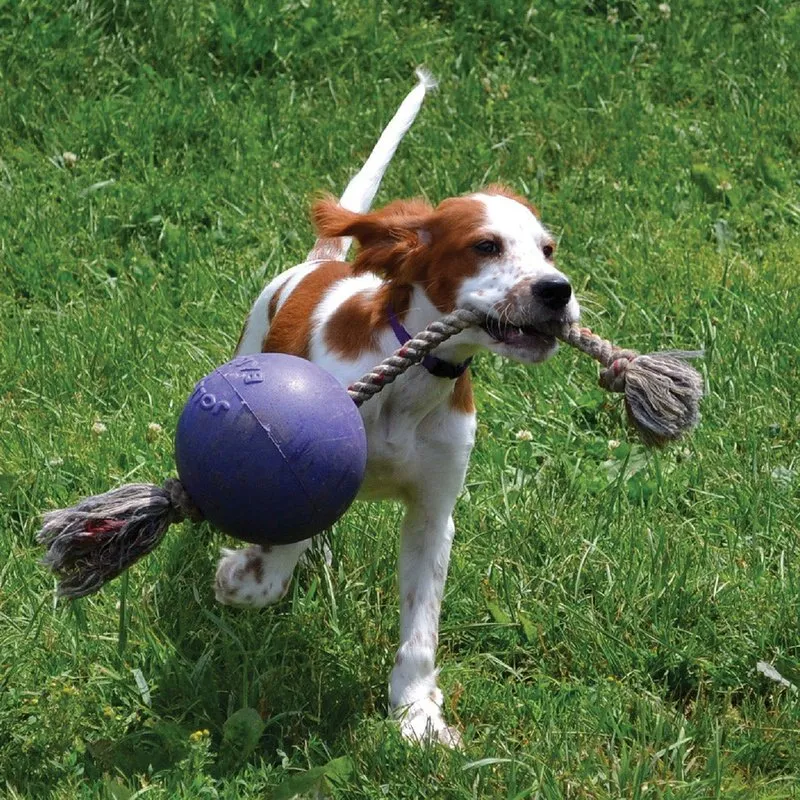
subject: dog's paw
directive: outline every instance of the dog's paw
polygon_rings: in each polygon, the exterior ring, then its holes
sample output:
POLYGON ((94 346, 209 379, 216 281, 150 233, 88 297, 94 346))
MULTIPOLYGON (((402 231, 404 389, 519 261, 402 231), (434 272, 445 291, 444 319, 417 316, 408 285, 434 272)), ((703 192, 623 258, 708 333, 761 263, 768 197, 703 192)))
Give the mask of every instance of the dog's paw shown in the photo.
POLYGON ((278 602, 288 591, 297 557, 289 558, 282 557, 279 546, 271 548, 267 547, 254 546, 238 550, 222 549, 222 557, 218 564, 215 581, 215 594, 217 601, 225 605, 260 608, 278 602))
POLYGON ((461 749, 463 745, 461 734, 456 728, 447 724, 442 715, 440 706, 432 699, 426 699, 395 710, 394 715, 399 721, 401 733, 407 740, 424 745, 440 744, 452 749, 461 749))

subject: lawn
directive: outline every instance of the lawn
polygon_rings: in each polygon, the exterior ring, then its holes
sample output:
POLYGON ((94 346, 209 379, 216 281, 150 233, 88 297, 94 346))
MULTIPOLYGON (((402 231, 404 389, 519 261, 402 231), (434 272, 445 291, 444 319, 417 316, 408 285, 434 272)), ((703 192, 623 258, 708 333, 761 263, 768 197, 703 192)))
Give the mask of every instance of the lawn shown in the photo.
POLYGON ((789 1, 571 2, 284 0, 0 0, 0 795, 10 798, 257 798, 318 791, 338 798, 784 798, 800 796, 800 150, 800 5, 789 1), (231 354, 246 312, 267 278, 302 259, 313 238, 306 211, 316 191, 341 191, 412 82, 421 63, 440 80, 389 171, 378 201, 420 194, 434 202, 500 180, 529 197, 559 239, 559 264, 575 284, 589 325, 618 343, 641 350, 702 347, 707 392, 697 433, 666 451, 646 452, 625 427, 619 402, 596 389, 596 365, 567 349, 536 370, 483 354, 474 364, 480 435, 456 518, 457 534, 444 604, 439 655, 447 716, 465 731, 463 752, 407 745, 386 715, 388 676, 398 635, 395 568, 397 507, 357 506, 331 533, 332 561, 301 569, 285 601, 259 613, 216 605, 211 584, 222 534, 188 523, 173 531, 156 553, 98 594, 72 603, 57 602, 34 539, 41 512, 128 481, 160 481, 173 473, 172 439, 178 413, 195 380, 231 354), (761 675, 757 663, 772 664, 785 681, 761 675))

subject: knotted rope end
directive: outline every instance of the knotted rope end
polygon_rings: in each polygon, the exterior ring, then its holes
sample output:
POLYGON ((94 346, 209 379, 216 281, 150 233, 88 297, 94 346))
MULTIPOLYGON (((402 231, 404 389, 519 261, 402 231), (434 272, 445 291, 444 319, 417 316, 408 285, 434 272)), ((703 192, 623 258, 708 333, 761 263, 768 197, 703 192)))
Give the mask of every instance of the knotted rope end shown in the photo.
POLYGON ((48 549, 41 562, 55 573, 59 580, 58 595, 70 598, 82 597, 93 593, 157 547, 170 525, 188 518, 198 522, 203 516, 194 505, 177 479, 170 479, 161 487, 150 484, 129 484, 103 494, 87 498, 71 508, 54 510, 44 514, 42 527, 36 538, 48 549))
MULTIPOLYGON (((687 359, 702 356, 701 352, 672 352, 641 355, 617 366, 617 374, 612 381, 616 384, 624 380, 624 395, 628 418, 646 445, 661 447, 679 439, 696 427, 699 421, 699 403, 703 395, 703 379, 696 369, 687 363, 687 359)), ((613 363, 604 373, 609 372, 617 362, 613 363)))
POLYGON ((646 445, 661 447, 680 438, 695 427, 699 420, 699 403, 703 395, 703 378, 687 361, 702 356, 703 351, 671 351, 642 355, 635 351, 621 349, 584 327, 575 324, 565 327, 556 334, 560 339, 597 360, 603 366, 599 379, 600 385, 607 390, 624 394, 628 418, 646 445))

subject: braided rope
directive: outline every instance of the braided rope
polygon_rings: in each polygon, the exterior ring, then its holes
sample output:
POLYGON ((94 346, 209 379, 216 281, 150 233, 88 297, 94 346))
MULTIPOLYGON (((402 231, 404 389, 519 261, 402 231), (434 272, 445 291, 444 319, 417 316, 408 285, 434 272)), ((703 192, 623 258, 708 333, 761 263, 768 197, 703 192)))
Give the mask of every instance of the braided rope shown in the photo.
MULTIPOLYGON (((71 508, 55 510, 45 514, 37 540, 48 548, 42 561, 59 576, 59 595, 77 598, 93 593, 157 546, 171 524, 187 518, 199 522, 203 517, 178 479, 171 478, 161 487, 149 484, 129 484, 101 495, 87 498, 71 508)), ((591 356, 602 364, 600 383, 605 389, 624 393, 629 418, 646 443, 659 446, 678 438, 698 423, 698 404, 703 388, 701 376, 684 361, 700 354, 680 352, 640 355, 634 351, 619 348, 585 328, 572 325, 558 327, 549 332, 563 341, 591 356)), ((483 323, 485 315, 473 309, 459 309, 432 323, 346 390, 357 406, 361 405, 447 340, 468 328, 483 323)))
POLYGON ((413 366, 419 363, 434 349, 453 336, 472 326, 479 324, 485 317, 478 312, 466 308, 457 310, 434 322, 407 342, 390 356, 384 360, 346 390, 357 406, 361 405, 413 366))
POLYGON ((626 373, 628 368, 639 355, 636 351, 620 348, 594 333, 588 328, 572 324, 561 329, 556 334, 561 340, 593 358, 605 368, 600 372, 599 381, 601 386, 611 392, 624 393, 626 385, 626 373))

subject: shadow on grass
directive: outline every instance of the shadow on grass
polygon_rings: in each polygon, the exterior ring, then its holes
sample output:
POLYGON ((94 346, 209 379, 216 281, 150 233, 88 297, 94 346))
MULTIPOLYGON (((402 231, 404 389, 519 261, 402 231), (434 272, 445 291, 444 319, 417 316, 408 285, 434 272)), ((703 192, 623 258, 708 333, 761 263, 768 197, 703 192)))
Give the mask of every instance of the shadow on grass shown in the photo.
MULTIPOLYGON (((193 732, 208 730, 216 766, 212 771, 220 778, 236 772, 253 752, 233 754, 223 726, 237 710, 254 707, 265 726, 254 751, 269 759, 278 749, 287 752, 311 738, 334 739, 359 716, 374 707, 374 700, 360 672, 363 662, 357 657, 341 658, 342 640, 332 647, 324 597, 310 597, 318 577, 315 564, 297 570, 302 601, 292 604, 291 595, 273 607, 261 610, 225 608, 214 601, 212 587, 216 559, 209 554, 207 531, 186 528, 189 535, 175 537, 161 557, 160 573, 153 592, 131 611, 144 632, 149 628, 148 659, 141 668, 150 688, 151 705, 143 719, 118 741, 99 741, 89 746, 88 776, 119 772, 126 776, 168 769, 189 756, 193 732), (202 545, 195 545, 202 534, 202 545)), ((126 661, 134 655, 129 644, 126 661)))

